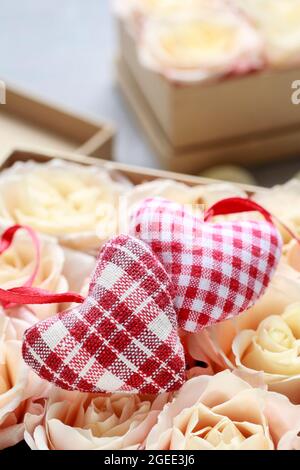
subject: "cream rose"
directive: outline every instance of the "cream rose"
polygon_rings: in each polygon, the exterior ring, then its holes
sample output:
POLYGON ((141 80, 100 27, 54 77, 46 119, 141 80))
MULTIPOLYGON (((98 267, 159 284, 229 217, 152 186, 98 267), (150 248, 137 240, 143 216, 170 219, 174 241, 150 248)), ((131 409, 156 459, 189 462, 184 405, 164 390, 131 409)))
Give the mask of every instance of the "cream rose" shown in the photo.
POLYGON ((118 208, 119 196, 127 190, 127 185, 115 182, 110 176, 108 171, 95 167, 89 167, 58 161, 52 161, 48 163, 41 164, 30 162, 16 164, 11 168, 1 173, 0 180, 0 223, 5 226, 17 223, 30 226, 39 232, 57 238, 61 244, 83 251, 97 252, 101 244, 117 232, 118 208))
POLYGON ((286 0, 282 1, 266 0, 235 0, 235 2, 249 17, 251 21, 255 23, 259 31, 264 38, 267 57, 271 65, 278 67, 296 65, 300 64, 300 0, 286 0))
POLYGON ((145 440, 151 429, 157 421, 157 416, 167 400, 168 395, 162 395, 153 401, 134 395, 114 394, 110 396, 99 396, 84 394, 77 392, 64 392, 57 389, 52 389, 51 396, 46 403, 33 413, 28 413, 25 418, 25 440, 32 449, 49 450, 112 450, 129 449, 134 450, 142 448, 145 440))
POLYGON ((279 450, 300 450, 300 439, 299 435, 300 431, 300 406, 292 405, 288 398, 278 393, 268 392, 265 396, 265 413, 268 417, 269 427, 271 431, 273 440, 278 451, 279 450))
POLYGON ((291 242, 286 245, 285 245, 283 249, 285 262, 296 271, 300 273, 300 245, 296 240, 292 240, 291 242))
POLYGON ((203 375, 214 375, 213 365, 209 357, 201 347, 198 341, 198 337, 196 335, 192 335, 183 331, 180 331, 180 338, 183 345, 185 351, 186 367, 186 374, 188 379, 198 376, 203 375))
POLYGON ((183 2, 172 0, 113 0, 113 6, 114 10, 118 15, 127 20, 129 20, 136 15, 146 16, 155 14, 159 11, 161 11, 167 8, 167 11, 174 8, 173 4, 179 4, 183 2))
POLYGON ((206 329, 192 337, 209 358, 215 372, 228 368, 236 371, 243 378, 253 384, 265 383, 270 390, 282 393, 295 403, 300 404, 299 336, 299 329, 298 324, 300 317, 299 305, 300 299, 300 274, 286 264, 282 263, 263 297, 248 311, 236 318, 215 325, 206 329))
POLYGON ((114 10, 118 15, 127 20, 135 16, 142 17, 154 16, 165 17, 173 13, 180 12, 188 12, 191 8, 196 9, 200 9, 215 6, 224 6, 224 2, 221 0, 185 0, 184 2, 181 0, 114 0, 113 3, 114 10))
POLYGON ((145 23, 140 35, 139 50, 139 56, 143 65, 165 75, 168 79, 176 81, 199 81, 219 77, 229 73, 243 73, 254 68, 262 67, 262 42, 258 34, 247 21, 233 10, 218 8, 201 8, 195 10, 190 9, 182 13, 173 14, 163 18, 151 18, 145 23))
POLYGON ((144 199, 151 197, 159 197, 167 199, 182 204, 189 203, 193 203, 193 195, 192 193, 193 189, 186 185, 172 180, 157 179, 153 181, 137 185, 128 192, 123 198, 123 205, 130 210, 132 206, 139 203, 144 199))
MULTIPOLYGON (((259 192, 254 196, 254 200, 263 206, 289 227, 289 228, 294 231, 300 236, 300 214, 299 210, 300 198, 300 180, 294 179, 282 185, 277 185, 267 191, 259 192)), ((290 240, 290 236, 283 228, 279 226, 286 242, 290 240)))
MULTIPOLYGON (((171 403, 167 404, 159 415, 157 423, 150 432, 146 442, 146 449, 177 450, 271 450, 282 447, 281 441, 287 441, 289 431, 295 432, 299 425, 300 407, 293 405, 285 398, 278 394, 268 392, 258 388, 253 388, 247 383, 228 371, 224 371, 214 376, 207 376, 197 377, 186 382, 171 403), (284 419, 287 414, 294 415, 289 427, 284 419)), ((294 444, 292 439, 288 439, 286 447, 291 448, 294 444)))
POLYGON ((183 183, 176 182, 171 180, 160 179, 138 185, 126 193, 121 199, 121 208, 120 213, 125 215, 120 220, 120 225, 121 231, 128 232, 128 222, 133 211, 145 199, 151 197, 159 197, 185 205, 187 210, 191 210, 197 213, 201 212, 220 200, 225 198, 234 197, 247 197, 246 193, 239 186, 229 183, 217 183, 195 186, 191 187, 183 183))
MULTIPOLYGON (((91 273, 94 267, 95 260, 92 256, 69 249, 63 249, 56 241, 40 239, 40 264, 34 281, 33 286, 55 293, 65 292, 69 290, 80 292, 85 280, 91 273)), ((0 256, 0 288, 7 289, 24 285, 34 271, 36 260, 36 252, 31 239, 27 234, 21 232, 16 235, 10 248, 0 256)), ((44 319, 57 313, 63 306, 56 304, 51 304, 47 305, 31 305, 31 311, 40 319, 44 319)), ((9 309, 8 314, 12 314, 9 309)))
POLYGON ((23 439, 24 433, 24 425, 23 421, 25 413, 34 409, 31 399, 31 397, 38 397, 43 395, 47 396, 48 385, 40 380, 37 376, 30 371, 23 361, 21 353, 21 340, 23 333, 30 325, 25 321, 21 319, 8 319, 1 311, 0 320, 0 449, 2 449, 16 444, 23 439))
POLYGON ((288 306, 281 315, 271 315, 264 319, 258 326, 256 330, 244 330, 239 333, 234 340, 232 346, 232 350, 237 367, 244 372, 263 371, 265 380, 271 389, 286 393, 296 402, 300 404, 300 303, 296 303, 288 306))

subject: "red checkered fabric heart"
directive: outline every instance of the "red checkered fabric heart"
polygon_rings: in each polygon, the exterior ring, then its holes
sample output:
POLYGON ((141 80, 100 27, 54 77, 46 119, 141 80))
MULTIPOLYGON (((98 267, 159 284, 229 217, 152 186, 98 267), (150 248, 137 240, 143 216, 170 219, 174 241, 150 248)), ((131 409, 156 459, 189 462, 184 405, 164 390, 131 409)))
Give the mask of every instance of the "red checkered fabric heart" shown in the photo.
POLYGON ((156 257, 143 242, 128 236, 119 236, 106 244, 99 256, 96 269, 91 282, 88 296, 82 304, 74 307, 63 313, 36 324, 25 333, 23 345, 23 355, 25 362, 35 370, 39 376, 65 389, 87 392, 113 392, 118 391, 155 394, 178 389, 184 381, 185 368, 184 353, 177 331, 177 319, 172 300, 170 278, 156 257))
POLYGON ((214 223, 204 222, 180 205, 160 198, 151 198, 143 201, 132 215, 130 232, 146 243, 158 257, 171 277, 176 290, 174 303, 178 316, 179 326, 191 333, 211 324, 239 314, 250 307, 263 293, 268 285, 280 258, 282 241, 279 232, 272 223, 263 221, 246 221, 214 223))

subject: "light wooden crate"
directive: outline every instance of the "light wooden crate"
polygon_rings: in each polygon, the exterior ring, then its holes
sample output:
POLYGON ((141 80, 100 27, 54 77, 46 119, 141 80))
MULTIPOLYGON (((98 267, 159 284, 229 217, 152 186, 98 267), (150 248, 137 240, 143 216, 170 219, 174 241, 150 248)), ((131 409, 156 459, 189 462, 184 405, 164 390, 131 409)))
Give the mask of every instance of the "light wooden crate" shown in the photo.
POLYGON ((95 120, 72 113, 67 110, 40 99, 32 96, 27 93, 8 86, 6 90, 6 103, 0 106, 0 156, 2 157, 12 148, 18 146, 33 146, 41 148, 49 148, 49 150, 75 151, 105 159, 111 159, 115 132, 114 126, 108 122, 95 120))
MULTIPOLYGON (((184 183, 190 186, 201 185, 205 185, 215 183, 220 183, 220 181, 202 177, 194 176, 167 171, 151 169, 108 161, 75 153, 54 151, 38 151, 37 149, 23 148, 11 150, 0 163, 0 171, 10 167, 15 163, 19 161, 25 162, 28 161, 35 161, 41 163, 45 163, 54 159, 59 159, 84 165, 93 165, 102 167, 118 173, 124 176, 135 185, 159 179, 166 179, 184 183)), ((250 195, 258 191, 268 191, 267 189, 251 185, 239 184, 235 184, 250 195)))

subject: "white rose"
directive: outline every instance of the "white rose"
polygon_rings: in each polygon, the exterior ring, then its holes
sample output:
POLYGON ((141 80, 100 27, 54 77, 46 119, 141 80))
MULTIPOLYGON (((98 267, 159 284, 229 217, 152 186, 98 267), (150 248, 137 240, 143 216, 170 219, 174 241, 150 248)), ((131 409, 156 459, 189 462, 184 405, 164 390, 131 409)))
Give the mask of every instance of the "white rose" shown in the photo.
POLYGON ((114 0, 113 3, 114 11, 123 18, 128 19, 136 15, 141 16, 154 16, 165 17, 173 13, 180 12, 186 12, 191 9, 204 8, 223 5, 222 0, 147 0, 114 0))
POLYGON ((30 162, 16 164, 11 168, 2 172, 0 178, 0 223, 5 226, 17 223, 30 226, 39 232, 57 238, 61 244, 83 251, 89 251, 96 252, 104 241, 117 233, 119 196, 127 190, 128 186, 114 181, 106 170, 95 167, 89 167, 63 162, 53 161, 45 164, 41 164, 30 162))
POLYGON ((24 417, 27 412, 33 409, 32 406, 31 397, 47 396, 48 385, 31 372, 22 359, 21 348, 22 344, 21 339, 24 332, 30 325, 26 321, 18 319, 10 319, 4 316, 1 310, 0 319, 0 450, 16 444, 22 440, 24 435, 24 417))
POLYGON ((195 186, 191 187, 185 184, 170 180, 160 179, 138 185, 127 192, 122 198, 122 207, 121 214, 124 214, 124 217, 120 219, 121 225, 121 231, 127 232, 130 215, 139 204, 145 199, 151 197, 159 197, 185 205, 187 210, 189 209, 198 213, 203 211, 218 201, 225 198, 232 197, 247 197, 246 193, 236 185, 222 182, 213 184, 195 186))
MULTIPOLYGON (((33 286, 54 293, 59 293, 70 291, 80 292, 84 284, 94 268, 95 260, 92 256, 69 249, 63 249, 56 241, 50 240, 40 239, 40 262, 36 276, 33 282, 33 286)), ((20 232, 15 237, 12 244, 8 250, 1 254, 0 259, 0 288, 7 289, 23 286, 33 273, 36 262, 36 252, 31 239, 27 234, 20 232)), ((30 306, 31 311, 35 314, 38 319, 44 319, 57 313, 64 306, 59 304, 51 304, 47 305, 34 305, 30 306)), ((14 311, 9 310, 8 314, 14 316, 14 311)))
POLYGON ((144 65, 164 75, 169 79, 177 81, 196 81, 224 75, 230 73, 238 73, 260 67, 262 63, 262 41, 256 32, 244 18, 233 11, 216 9, 200 9, 194 11, 190 10, 183 14, 177 14, 171 15, 166 18, 152 18, 145 23, 141 34, 139 46, 139 56, 144 65))
POLYGON ((143 397, 115 393, 110 396, 100 396, 75 392, 67 392, 53 388, 49 400, 40 409, 26 415, 25 422, 25 440, 32 449, 43 450, 135 450, 142 448, 146 438, 156 421, 160 411, 168 399, 168 394, 160 395, 153 401, 143 397))
MULTIPOLYGON (((268 210, 293 231, 299 235, 300 235, 300 213, 299 209, 300 205, 300 180, 294 179, 284 184, 275 186, 267 191, 259 192, 255 194, 253 199, 268 210)), ((286 241, 290 241, 290 235, 279 225, 285 240, 286 241)))
POLYGON ((281 1, 267 0, 236 0, 236 2, 241 9, 247 13, 251 20, 255 22, 266 43, 266 52, 268 60, 273 66, 298 65, 300 62, 300 0, 285 0, 281 1))

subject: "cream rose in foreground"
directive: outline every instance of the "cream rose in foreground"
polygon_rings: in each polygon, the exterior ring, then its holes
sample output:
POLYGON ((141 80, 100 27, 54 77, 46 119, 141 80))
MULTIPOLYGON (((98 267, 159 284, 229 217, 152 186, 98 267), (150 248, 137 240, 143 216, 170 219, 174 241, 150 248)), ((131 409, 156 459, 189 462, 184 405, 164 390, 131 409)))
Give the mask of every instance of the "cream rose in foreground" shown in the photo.
POLYGON ((214 376, 207 376, 197 377, 188 381, 181 389, 171 403, 167 404, 159 415, 157 423, 150 432, 146 442, 146 449, 173 450, 272 450, 278 448, 292 449, 296 442, 295 438, 300 427, 300 407, 293 405, 284 397, 278 394, 271 393, 262 389, 254 388, 227 370, 214 376), (287 416, 292 417, 289 426, 286 421, 287 416))
POLYGON ((31 397, 47 396, 48 385, 40 380, 37 376, 30 371, 23 361, 21 353, 21 340, 23 333, 30 325, 26 321, 22 320, 23 314, 17 319, 10 319, 4 315, 1 310, 0 319, 0 449, 15 445, 23 439, 24 431, 24 425, 23 421, 25 413, 34 410, 36 406, 31 402, 31 397))
MULTIPOLYGON (((33 283, 33 286, 55 293, 65 292, 69 290, 80 292, 85 280, 91 273, 94 267, 95 261, 93 257, 70 249, 64 249, 55 241, 40 238, 40 263, 38 271, 33 283)), ((26 233, 19 232, 15 237, 12 244, 9 249, 0 255, 0 288, 7 289, 23 286, 34 272, 36 260, 36 252, 31 239, 26 233)), ((29 308, 35 314, 38 319, 44 319, 57 313, 63 306, 56 304, 50 304, 48 305, 33 305, 29 308)), ((9 311, 7 313, 12 316, 14 312, 9 311)))
POLYGON ((236 74, 259 68, 263 65, 262 56, 262 41, 257 33, 242 15, 237 14, 234 10, 218 8, 189 9, 183 13, 176 13, 163 18, 151 18, 145 23, 140 35, 140 39, 138 44, 139 56, 143 65, 165 75, 168 79, 180 82, 205 80, 215 78, 229 74, 236 74))
POLYGON ((227 368, 232 370, 236 369, 238 374, 250 383, 254 384, 265 383, 270 390, 282 393, 295 403, 300 404, 300 332, 299 328, 300 320, 300 274, 286 264, 282 263, 263 297, 248 311, 236 318, 213 326, 193 336, 194 340, 210 359, 214 372, 227 368))
POLYGON ((145 440, 150 431, 156 422, 160 411, 167 401, 168 395, 162 395, 152 401, 146 397, 142 398, 136 395, 113 394, 112 396, 98 396, 85 394, 77 392, 67 392, 52 388, 49 400, 44 405, 36 404, 36 408, 33 413, 28 413, 25 418, 25 439, 31 449, 48 450, 111 450, 129 449, 134 450, 142 448, 145 440))
POLYGON ((295 303, 288 306, 281 315, 271 315, 260 322, 256 330, 248 329, 241 331, 234 340, 232 346, 232 351, 234 356, 234 360, 239 369, 246 373, 250 373, 254 370, 259 371, 263 371, 265 380, 269 387, 273 389, 287 394, 298 403, 300 403, 300 303, 295 303))
POLYGON ((5 226, 17 223, 30 226, 37 231, 57 238, 62 245, 84 251, 97 252, 101 244, 117 233, 119 196, 128 188, 127 184, 114 181, 107 170, 96 167, 88 167, 65 162, 53 161, 48 163, 40 164, 31 162, 19 163, 1 173, 0 180, 0 223, 5 226))
POLYGON ((300 450, 300 415, 299 417, 300 405, 294 406, 288 399, 288 398, 278 393, 268 392, 265 396, 265 413, 268 417, 268 422, 272 437, 278 451, 279 450, 300 450))

